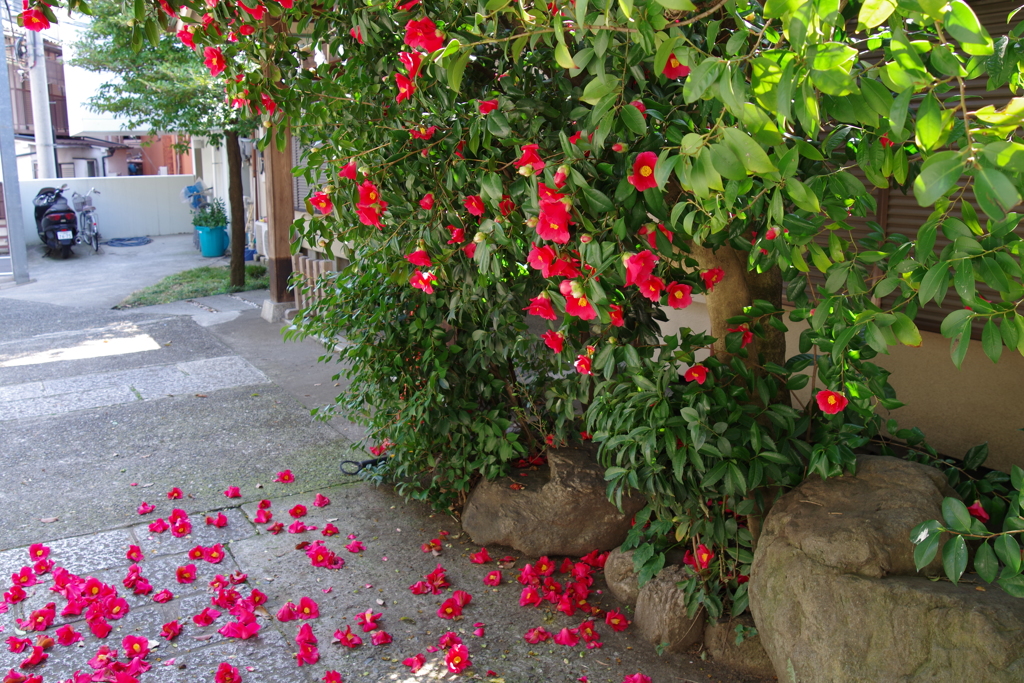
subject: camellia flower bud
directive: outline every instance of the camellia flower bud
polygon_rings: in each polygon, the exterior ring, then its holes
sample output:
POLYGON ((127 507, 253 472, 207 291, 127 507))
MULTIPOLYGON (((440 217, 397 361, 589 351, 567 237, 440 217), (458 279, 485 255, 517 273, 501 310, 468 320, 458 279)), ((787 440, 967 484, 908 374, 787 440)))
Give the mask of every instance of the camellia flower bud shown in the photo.
POLYGON ((531 217, 526 221, 526 225, 530 228, 536 228, 539 222, 538 217, 531 217))
POLYGON ((483 232, 478 232, 474 235, 473 242, 476 243, 480 243, 484 242, 487 238, 487 234, 483 232))
POLYGON ((581 298, 585 296, 582 285, 576 280, 572 280, 570 284, 572 296, 576 298, 581 298))
POLYGON ((530 165, 524 165, 519 168, 518 173, 525 177, 532 177, 534 174, 534 168, 530 165))
POLYGON ((619 153, 624 151, 625 149, 624 145, 620 143, 614 143, 611 147, 611 149, 615 152, 619 153))
POLYGON ((581 243, 585 243, 583 244, 590 243, 593 239, 593 237, 589 234, 585 233, 580 235, 580 239, 581 243))

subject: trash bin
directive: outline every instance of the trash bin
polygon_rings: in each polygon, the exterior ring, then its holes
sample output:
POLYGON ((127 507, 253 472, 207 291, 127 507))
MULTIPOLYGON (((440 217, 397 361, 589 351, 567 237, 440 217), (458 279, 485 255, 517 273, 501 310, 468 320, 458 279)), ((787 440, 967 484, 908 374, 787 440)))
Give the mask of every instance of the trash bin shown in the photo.
POLYGON ((227 248, 229 240, 224 226, 214 227, 210 227, 196 226, 199 236, 201 253, 203 257, 218 257, 222 256, 227 248))

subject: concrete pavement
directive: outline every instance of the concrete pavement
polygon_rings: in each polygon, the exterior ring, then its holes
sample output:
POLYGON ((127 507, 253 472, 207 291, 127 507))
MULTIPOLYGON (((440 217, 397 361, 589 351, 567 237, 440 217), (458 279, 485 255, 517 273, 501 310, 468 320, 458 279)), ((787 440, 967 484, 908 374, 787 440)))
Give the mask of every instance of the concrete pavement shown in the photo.
MULTIPOLYGON (((430 653, 440 634, 453 629, 467 644, 473 664, 461 677, 510 682, 573 682, 585 675, 591 683, 620 683, 624 675, 643 671, 657 683, 744 679, 687 655, 660 657, 631 628, 619 634, 598 623, 603 649, 525 643, 525 630, 542 625, 553 633, 583 621, 548 609, 520 608, 516 570, 505 568, 502 586, 486 587, 481 579, 497 565, 471 565, 467 554, 478 549, 463 536, 456 520, 339 473, 339 459, 367 457, 356 445, 362 429, 339 419, 326 424, 310 419, 309 408, 329 402, 342 387, 331 378, 337 369, 316 362, 324 350, 316 341, 282 342, 279 327, 259 319, 260 292, 126 311, 41 302, 34 290, 4 289, 0 314, 0 589, 11 588, 7 577, 30 564, 27 547, 45 542, 55 563, 82 577, 93 576, 117 589, 131 609, 105 641, 92 636, 81 616, 58 617, 47 633, 66 622, 87 635, 82 644, 50 649, 48 662, 26 670, 57 682, 83 669, 102 643, 117 649, 126 634, 144 635, 157 647, 147 660, 154 668, 138 680, 174 683, 211 682, 221 661, 238 666, 245 683, 311 683, 336 669, 347 682, 449 680, 441 652, 430 653), (249 575, 241 594, 257 588, 269 596, 258 637, 248 640, 228 639, 216 631, 230 619, 226 613, 210 626, 199 626, 191 619, 211 602, 210 580, 237 571, 249 575), (271 618, 282 605, 306 596, 320 604, 320 618, 309 621, 319 641, 320 662, 299 668, 295 661, 297 624, 271 618), (407 588, 441 563, 453 586, 475 596, 462 621, 443 621, 434 614, 445 595, 413 595, 407 588), (124 587, 130 545, 138 545, 146 558, 137 564, 156 592, 169 588, 175 598, 161 605, 124 587), (318 531, 268 534, 269 524, 255 524, 258 500, 270 500, 275 522, 293 523, 289 511, 301 503, 309 512, 301 520, 318 531), (174 509, 184 510, 191 518, 192 532, 183 539, 150 531, 149 523, 174 509), (347 561, 342 570, 313 567, 300 547, 318 539, 347 561), (353 618, 368 609, 383 614, 381 625, 394 638, 391 644, 375 647, 353 618), (189 559, 189 549, 222 543, 227 555, 219 565, 189 559), (347 626, 365 637, 363 646, 351 650, 332 643, 332 633, 347 626), (180 637, 169 642, 158 636, 162 625, 176 618, 184 628, 180 637), (195 584, 178 583, 175 569, 194 562, 198 569, 195 584), (425 652, 428 664, 415 676, 400 662, 425 652), (432 538, 445 539, 441 556, 422 553, 420 545, 432 538), (350 534, 366 546, 362 552, 346 552, 350 534), (294 472, 294 483, 275 482, 278 471, 294 472), (327 539, 319 532, 330 522, 341 534, 327 539), (220 528, 204 523, 223 513, 228 524, 220 528), (314 507, 316 493, 329 497, 329 506, 314 507), (145 500, 156 509, 142 516, 136 508, 145 500), (177 486, 184 497, 170 501, 166 494, 177 486), (484 637, 473 636, 476 622, 486 624, 484 637), (239 498, 224 497, 230 486, 240 487, 239 498)), ((50 571, 0 618, 1 639, 23 635, 15 621, 56 600, 58 616, 66 601, 49 590, 54 578, 50 571)), ((0 651, 0 673, 19 666, 27 654, 0 651)), ((608 595, 595 594, 594 603, 607 610, 617 605, 608 595)), ((516 553, 508 549, 490 548, 493 557, 516 553)))

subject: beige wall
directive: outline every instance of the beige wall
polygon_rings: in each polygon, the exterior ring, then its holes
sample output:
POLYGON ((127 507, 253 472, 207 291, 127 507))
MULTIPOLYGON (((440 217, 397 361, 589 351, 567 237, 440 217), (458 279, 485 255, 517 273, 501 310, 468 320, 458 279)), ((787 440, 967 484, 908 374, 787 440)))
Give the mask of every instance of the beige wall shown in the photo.
MULTIPOLYGON (((889 414, 904 428, 918 427, 923 430, 930 444, 943 455, 961 458, 969 448, 987 441, 991 452, 985 466, 1008 472, 1012 464, 1024 467, 1024 418, 1024 356, 1005 349, 999 364, 994 364, 984 355, 979 342, 973 341, 961 369, 957 370, 950 359, 948 340, 937 334, 922 332, 923 342, 920 348, 890 347, 890 355, 880 355, 873 361, 891 372, 890 381, 899 399, 907 405, 889 414)), ((664 308, 670 322, 660 324, 664 334, 675 334, 679 327, 688 327, 696 332, 709 330, 710 323, 703 297, 695 296, 693 305, 681 311, 664 308)), ((805 324, 787 322, 791 329, 787 336, 787 357, 798 353, 798 337, 805 324)), ((809 397, 809 388, 794 395, 797 404, 804 405, 809 397)), ((699 359, 707 356, 706 352, 698 355, 699 359)))

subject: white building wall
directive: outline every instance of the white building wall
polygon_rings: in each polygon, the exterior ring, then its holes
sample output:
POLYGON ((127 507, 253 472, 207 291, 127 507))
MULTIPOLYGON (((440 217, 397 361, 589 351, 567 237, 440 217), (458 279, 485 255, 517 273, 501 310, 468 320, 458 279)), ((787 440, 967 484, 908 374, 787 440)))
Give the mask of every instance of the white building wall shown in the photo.
POLYGON ((66 193, 70 206, 73 190, 85 195, 92 186, 102 193, 93 197, 102 239, 188 233, 192 232, 191 215, 186 204, 181 201, 180 194, 184 187, 195 182, 192 175, 172 175, 167 176, 146 176, 72 179, 22 179, 20 184, 26 240, 29 244, 38 242, 32 200, 41 187, 54 187, 66 183, 69 187, 66 193))

